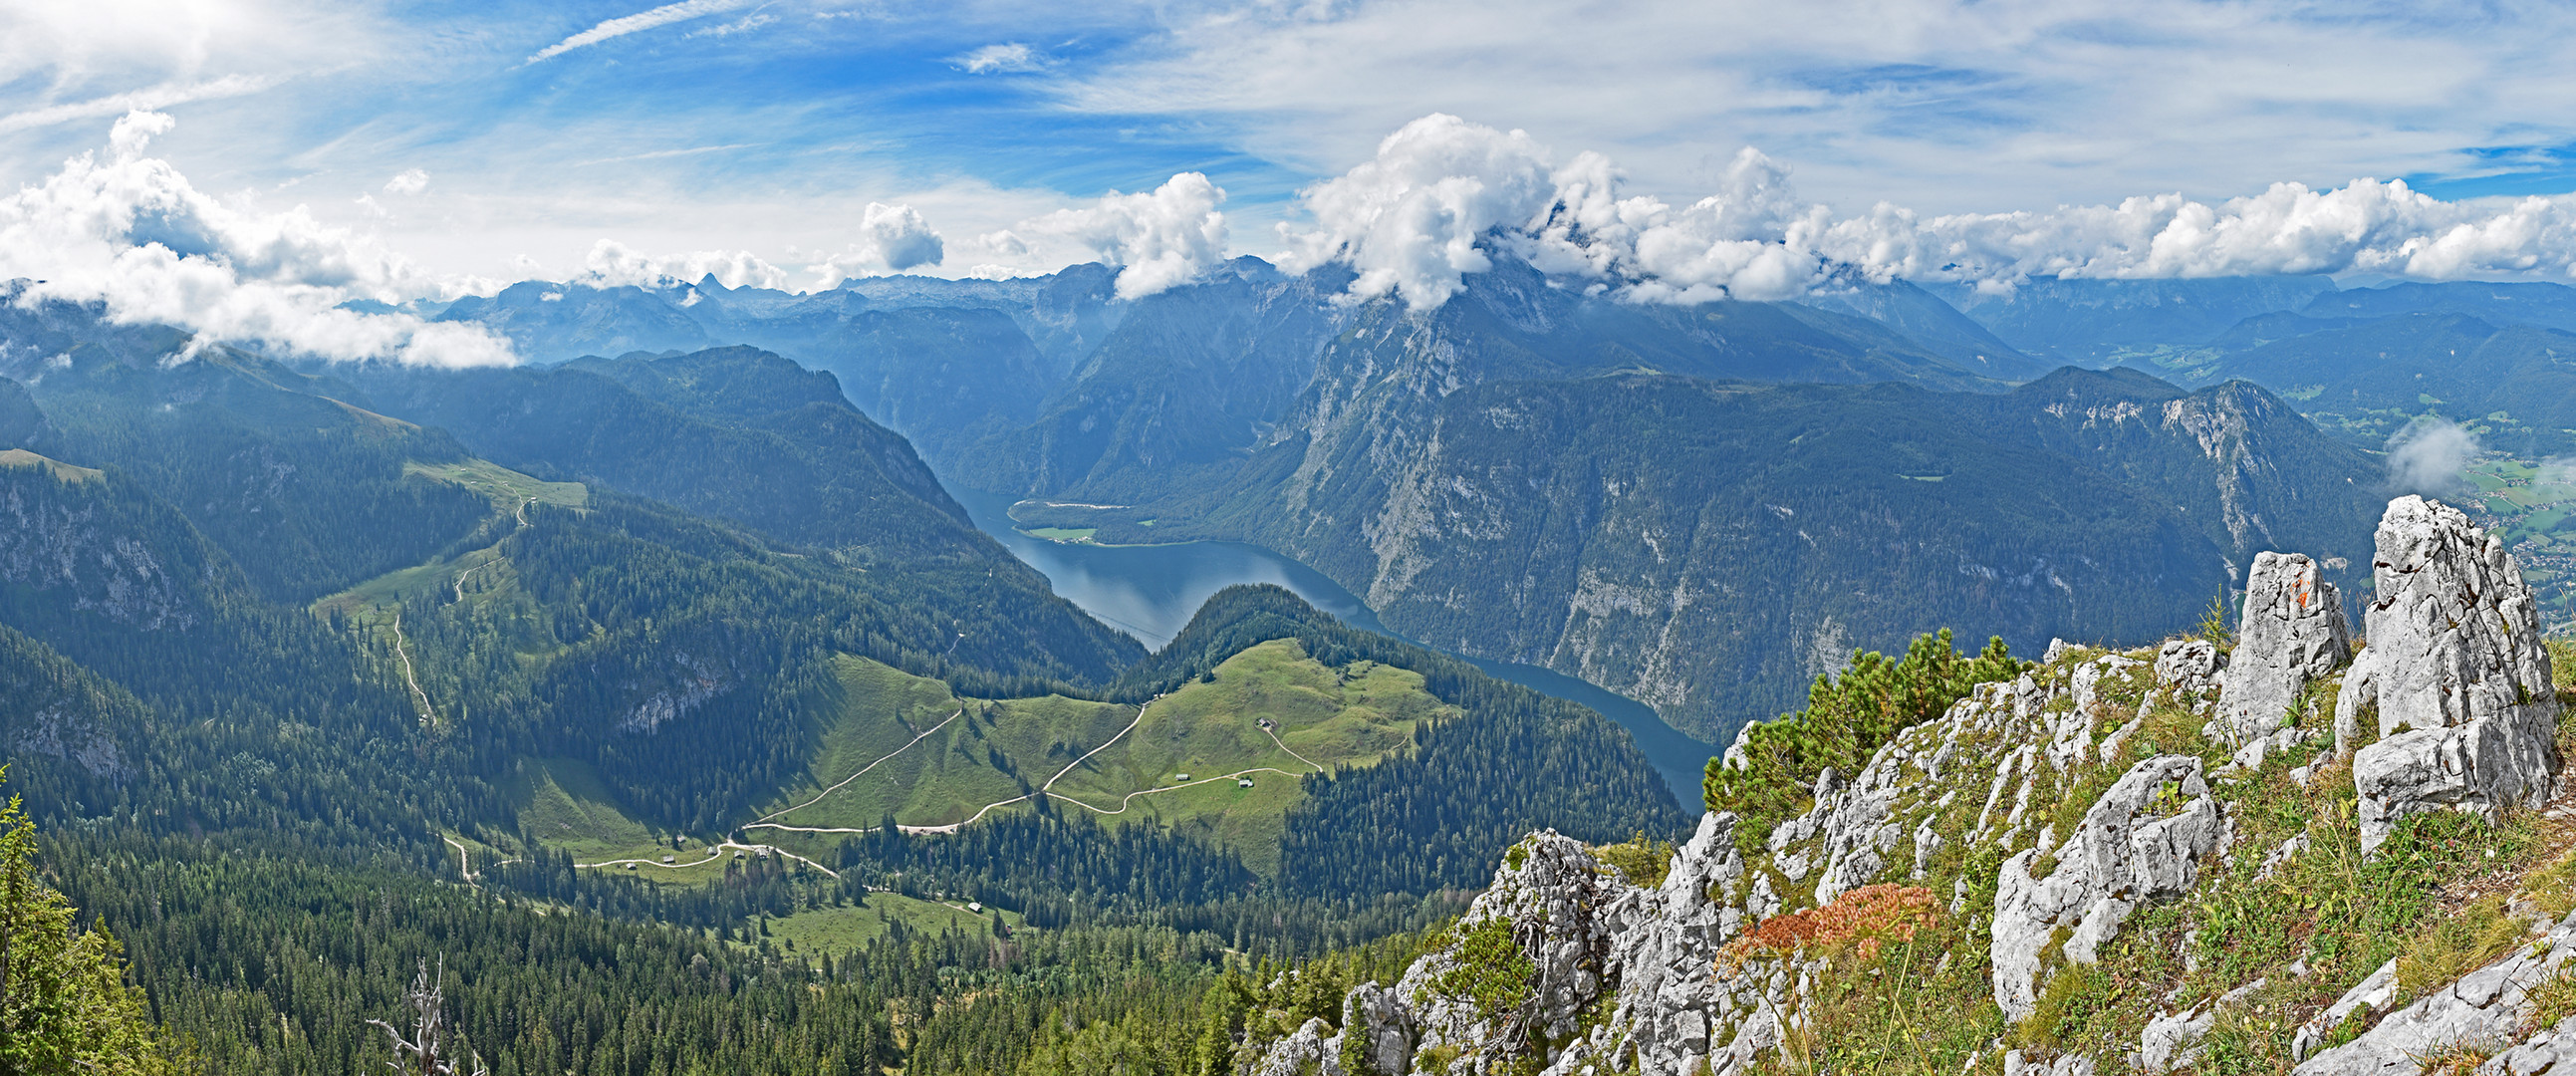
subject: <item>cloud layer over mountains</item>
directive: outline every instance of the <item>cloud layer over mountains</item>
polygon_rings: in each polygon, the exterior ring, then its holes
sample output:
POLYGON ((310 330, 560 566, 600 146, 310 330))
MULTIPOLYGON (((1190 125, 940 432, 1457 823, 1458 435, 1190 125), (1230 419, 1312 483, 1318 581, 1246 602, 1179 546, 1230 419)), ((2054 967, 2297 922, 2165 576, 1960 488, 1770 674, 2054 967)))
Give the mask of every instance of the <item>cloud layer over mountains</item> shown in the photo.
POLYGON ((141 156, 153 137, 171 130, 173 120, 160 113, 134 112, 113 124, 107 158, 83 153, 45 181, 0 200, 0 278, 37 280, 18 301, 102 302, 115 321, 166 323, 195 331, 200 344, 258 339, 300 353, 339 359, 389 357, 416 364, 462 366, 512 362, 509 345, 476 326, 431 323, 408 315, 368 315, 338 308, 351 297, 394 301, 439 294, 443 287, 367 236, 321 224, 302 208, 267 215, 230 206, 197 190, 167 162, 141 156))
MULTIPOLYGON (((1353 300, 1393 296, 1416 308, 1437 307, 1505 251, 1565 281, 1629 302, 1787 299, 1835 281, 1946 280, 2006 290, 2031 277, 2140 278, 2367 272, 2431 279, 2576 275, 2576 195, 2443 202, 2395 182, 2360 180, 2322 191, 2290 183, 2212 205, 2171 194, 2130 197, 2117 205, 1925 218, 1886 201, 1847 218, 1796 197, 1787 168, 1748 147, 1717 175, 1714 192, 1682 206, 1629 190, 1614 161, 1587 151, 1564 161, 1529 136, 1434 113, 1387 135, 1371 160, 1299 192, 1303 224, 1280 225, 1278 262, 1295 272, 1338 261, 1354 270, 1353 300)), ((200 193, 170 163, 143 155, 153 137, 172 128, 169 116, 135 111, 115 123, 106 155, 80 154, 43 182, 0 201, 0 277, 44 280, 20 298, 101 302, 117 321, 167 323, 198 332, 200 341, 250 341, 325 358, 389 357, 417 364, 472 365, 514 361, 506 343, 474 327, 341 309, 351 298, 396 302, 490 289, 488 281, 435 279, 366 234, 322 224, 302 207, 271 213, 200 193)), ((1133 300, 1203 277, 1232 254, 1223 189, 1200 172, 1182 172, 1151 191, 1109 194, 975 239, 972 245, 1010 257, 1027 254, 1034 240, 1077 247, 1120 269, 1117 294, 1133 300)), ((870 203, 842 252, 810 254, 811 288, 829 289, 852 277, 943 265, 947 242, 913 206, 870 203)), ((603 238, 588 253, 582 284, 662 286, 713 277, 730 287, 791 288, 791 274, 748 250, 651 255, 603 238)), ((429 178, 415 171, 386 184, 387 193, 419 193, 429 178)))
POLYGON ((1836 219, 1825 206, 1799 204, 1784 168, 1750 148, 1738 154, 1711 195, 1678 209, 1650 195, 1627 195, 1613 162, 1588 151, 1559 167, 1550 152, 1520 132, 1503 132, 1437 113, 1410 123, 1381 142, 1374 159, 1301 194, 1315 227, 1282 226, 1291 268, 1342 260, 1358 271, 1357 296, 1399 294, 1416 306, 1437 306, 1458 288, 1462 274, 1488 267, 1480 242, 1510 249, 1550 272, 1600 281, 1628 299, 1661 302, 1789 298, 1847 273, 1882 282, 1894 279, 1968 281, 2002 289, 2034 276, 2137 278, 2372 272, 2440 280, 2495 274, 2576 275, 2576 196, 2441 202, 2395 181, 2356 180, 2340 189, 2314 190, 2292 182, 2213 205, 2170 194, 2131 197, 2116 205, 1924 218, 1886 201, 1862 215, 1836 219))

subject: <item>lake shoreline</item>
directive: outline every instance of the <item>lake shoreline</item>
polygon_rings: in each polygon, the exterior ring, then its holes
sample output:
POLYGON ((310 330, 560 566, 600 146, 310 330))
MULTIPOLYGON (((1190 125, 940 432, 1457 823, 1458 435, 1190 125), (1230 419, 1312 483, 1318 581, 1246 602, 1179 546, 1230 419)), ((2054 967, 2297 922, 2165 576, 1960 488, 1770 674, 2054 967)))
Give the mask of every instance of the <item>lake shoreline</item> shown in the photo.
POLYGON ((1211 595, 1229 585, 1260 583, 1278 584, 1349 625, 1455 656, 1500 679, 1593 709, 1626 729, 1690 814, 1702 812, 1701 780, 1706 760, 1720 751, 1669 726, 1648 706, 1585 681, 1544 668, 1465 655, 1410 638, 1383 625, 1372 610, 1342 586, 1308 566, 1263 547, 1234 542, 1204 541, 1127 545, 1061 540, 1021 531, 1009 511, 1024 499, 949 486, 949 492, 967 511, 974 524, 1048 579, 1055 592, 1086 612, 1157 650, 1168 644, 1211 595))

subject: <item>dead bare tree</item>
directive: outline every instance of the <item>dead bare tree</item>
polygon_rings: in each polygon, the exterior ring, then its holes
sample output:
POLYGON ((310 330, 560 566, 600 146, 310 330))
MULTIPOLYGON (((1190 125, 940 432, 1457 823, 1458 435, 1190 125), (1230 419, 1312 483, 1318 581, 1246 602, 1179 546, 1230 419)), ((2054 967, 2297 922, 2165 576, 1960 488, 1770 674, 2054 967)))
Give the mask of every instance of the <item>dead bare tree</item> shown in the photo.
MULTIPOLYGON (((459 1076, 456 1059, 442 1057, 442 1040, 445 1030, 443 1007, 444 960, 442 955, 437 978, 433 980, 425 958, 405 998, 416 1013, 413 1037, 407 1041, 394 1025, 378 1018, 365 1023, 383 1029, 392 1041, 397 1059, 386 1063, 397 1072, 425 1076, 459 1076)), ((477 1056, 469 1056, 473 1067, 467 1076, 489 1076, 489 1071, 477 1056)))

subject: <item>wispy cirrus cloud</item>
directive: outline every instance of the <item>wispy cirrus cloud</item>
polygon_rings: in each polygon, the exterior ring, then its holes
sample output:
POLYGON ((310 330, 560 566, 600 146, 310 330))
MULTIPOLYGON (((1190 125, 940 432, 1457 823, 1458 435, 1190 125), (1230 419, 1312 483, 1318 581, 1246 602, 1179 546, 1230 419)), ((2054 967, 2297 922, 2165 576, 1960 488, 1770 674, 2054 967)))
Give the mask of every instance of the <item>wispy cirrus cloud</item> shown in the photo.
POLYGON ((683 36, 691 39, 703 37, 723 38, 752 31, 777 22, 777 16, 760 12, 756 12, 743 18, 698 30, 694 30, 683 36))
POLYGON ((686 157, 759 147, 762 143, 732 143, 727 144, 649 151, 573 162, 573 167, 584 167, 596 165, 686 157))
POLYGON ((134 111, 151 111, 199 101, 242 96, 267 90, 286 80, 283 75, 232 75, 183 83, 170 83, 73 102, 51 105, 0 115, 0 134, 81 120, 117 116, 134 111))
POLYGON ((572 35, 529 56, 525 62, 532 65, 587 46, 672 24, 730 12, 749 6, 748 0, 681 0, 639 13, 603 21, 588 29, 572 35))

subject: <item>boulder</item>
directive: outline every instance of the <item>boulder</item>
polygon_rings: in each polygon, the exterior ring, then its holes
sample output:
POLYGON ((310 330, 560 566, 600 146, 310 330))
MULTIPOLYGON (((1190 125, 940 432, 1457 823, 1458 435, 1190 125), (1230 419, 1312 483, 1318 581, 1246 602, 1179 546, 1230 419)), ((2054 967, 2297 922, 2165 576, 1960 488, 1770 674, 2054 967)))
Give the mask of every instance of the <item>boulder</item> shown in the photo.
POLYGON ((2242 606, 2236 644, 2222 677, 2217 723, 2228 741, 2239 746, 2238 762, 2258 767, 2268 749, 2289 745, 2278 742, 2308 686, 2351 658, 2351 632, 2337 588, 2318 577, 2318 565, 2305 555, 2262 552, 2253 561, 2242 606))
POLYGON ((2365 612, 2367 644, 2348 672, 2337 700, 2338 751, 2352 751, 2364 847, 2375 848, 2404 817, 2448 807, 2496 820, 2510 807, 2539 805, 2554 793, 2562 763, 2556 748, 2557 704, 2535 600, 2503 545, 2451 507, 2409 495, 2391 502, 2376 532, 2375 593, 2365 612))
POLYGON ((2218 684, 2221 669, 2227 659, 2211 642, 2195 639, 2170 640, 2161 646, 2153 669, 2159 684, 2172 689, 2186 697, 2194 696, 2218 684))
POLYGON ((2092 963, 2097 950, 2144 901, 2187 893, 2198 878, 2199 860, 2221 844, 2226 825, 2195 756, 2164 755, 2137 762, 2092 805, 2076 831, 2054 850, 2055 868, 2040 879, 2030 870, 2045 848, 2024 849, 2001 866, 1992 928, 1992 981, 1996 1003, 2014 1020, 2034 1012, 2044 955, 2059 928, 2072 928, 2063 950, 2070 962, 2092 963))

